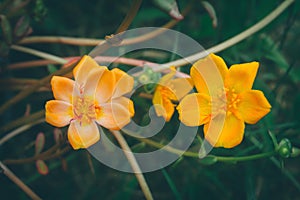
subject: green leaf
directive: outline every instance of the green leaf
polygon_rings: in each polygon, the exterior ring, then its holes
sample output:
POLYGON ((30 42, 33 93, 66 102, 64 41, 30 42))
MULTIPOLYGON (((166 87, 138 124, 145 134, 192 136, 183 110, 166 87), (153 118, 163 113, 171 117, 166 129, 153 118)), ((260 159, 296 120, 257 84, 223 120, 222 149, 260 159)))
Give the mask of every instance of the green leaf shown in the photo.
POLYGON ((218 157, 212 156, 207 156, 200 160, 200 163, 206 165, 210 165, 214 164, 218 161, 217 158, 218 157))
POLYGON ((44 133, 40 132, 37 136, 36 138, 35 145, 35 153, 36 155, 40 153, 42 150, 44 146, 45 142, 45 137, 44 133))
POLYGON ((50 172, 49 171, 48 167, 43 160, 38 160, 36 161, 36 165, 38 172, 42 175, 46 175, 50 172))
POLYGON ((48 64, 47 67, 47 68, 49 72, 49 73, 53 73, 57 71, 57 70, 56 66, 52 64, 48 64))
POLYGON ((24 16, 22 16, 17 22, 14 29, 14 35, 17 37, 21 38, 27 35, 30 31, 30 18, 26 15, 24 16))
POLYGON ((12 42, 12 35, 11 26, 6 16, 4 15, 0 15, 0 21, 1 27, 1 31, 5 41, 7 44, 11 44, 12 42))

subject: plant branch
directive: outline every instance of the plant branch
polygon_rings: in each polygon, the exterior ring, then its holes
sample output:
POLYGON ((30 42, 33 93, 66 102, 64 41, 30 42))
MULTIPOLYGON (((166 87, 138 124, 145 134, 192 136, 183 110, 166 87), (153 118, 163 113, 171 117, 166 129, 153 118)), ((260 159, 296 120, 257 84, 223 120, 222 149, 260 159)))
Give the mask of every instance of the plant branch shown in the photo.
POLYGON ((145 179, 141 170, 132 152, 125 139, 119 131, 111 131, 111 132, 119 143, 133 170, 137 179, 144 194, 147 200, 152 200, 153 198, 150 190, 145 179))
POLYGON ((22 181, 8 168, 0 161, 0 166, 2 169, 4 174, 19 187, 32 199, 36 200, 40 200, 41 198, 34 192, 22 181))

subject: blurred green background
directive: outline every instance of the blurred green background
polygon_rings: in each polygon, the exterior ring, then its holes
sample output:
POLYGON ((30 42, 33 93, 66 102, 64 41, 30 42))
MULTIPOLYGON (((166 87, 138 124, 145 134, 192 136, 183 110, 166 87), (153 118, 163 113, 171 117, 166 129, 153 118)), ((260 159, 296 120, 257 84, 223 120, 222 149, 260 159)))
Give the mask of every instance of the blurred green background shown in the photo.
MULTIPOLYGON (((256 60, 260 62, 260 69, 254 87, 263 91, 272 105, 272 111, 256 125, 247 126, 245 138, 241 145, 233 149, 215 149, 212 153, 217 155, 242 156, 272 150, 273 144, 268 134, 270 129, 278 141, 287 137, 295 147, 300 147, 299 117, 300 109, 300 69, 299 65, 300 3, 297 1, 267 27, 243 41, 219 53, 229 65, 256 60)), ((212 165, 203 165, 198 159, 183 157, 173 164, 161 170, 144 174, 155 199, 296 199, 300 199, 300 156, 293 158, 282 159, 277 157, 237 163, 216 163, 212 165)), ((88 155, 87 151, 83 150, 76 151, 70 150, 60 159, 46 161, 50 172, 46 175, 39 175, 34 162, 18 165, 8 165, 12 171, 44 199, 144 199, 143 194, 134 175, 117 171, 106 166, 88 155)), ((1 16, 7 16, 12 26, 16 25, 20 16, 27 16, 32 30, 31 36, 41 36, 45 35, 96 38, 100 39, 115 32, 128 12, 132 1, 74 0, 70 1, 52 0, 33 0, 18 12, 12 15, 4 8, 0 8, 1 16)), ((192 7, 181 22, 172 28, 193 38, 207 49, 241 32, 263 18, 279 5, 282 1, 273 0, 225 1, 209 1, 215 10, 219 25, 214 29, 210 16, 199 1, 188 1, 178 0, 178 6, 181 11, 190 3, 192 7)), ((0 151, 1 160, 31 157, 34 153, 34 140, 39 132, 45 133, 46 139, 44 150, 54 145, 53 126, 43 123, 30 129, 1 146, 0 151)), ((10 70, 5 67, 13 63, 35 59, 36 57, 9 49, 10 43, 16 43, 23 37, 14 37, 9 43, 2 28, 1 37, 1 79, 14 78, 22 78, 39 79, 49 74, 49 67, 15 70, 10 70)), ((129 28, 149 26, 159 27, 171 20, 170 16, 159 9, 150 1, 143 1, 138 13, 129 28)), ((1 126, 23 115, 27 104, 31 104, 31 113, 43 109, 46 101, 53 97, 50 91, 34 93, 1 115, 1 126)), ((46 43, 48 44, 31 44, 26 46, 63 57, 70 56, 80 56, 89 53, 93 47, 76 46, 46 43)), ((0 173, 0 199, 29 199, 26 195, 4 175, 0 173)), ((1 84, 1 104, 17 94, 18 90, 9 90, 7 85, 1 84)), ((146 114, 151 104, 151 100, 139 100, 135 104, 137 112, 146 114)), ((178 123, 176 115, 165 129, 165 135, 172 136, 173 124, 178 123)), ((130 145, 137 145, 138 141, 130 137, 126 137, 130 145)), ((12 2, 18 5, 26 1, 16 0, 12 2)), ((2 6, 11 1, 0 0, 2 6)), ((152 150, 148 147, 144 147, 143 151, 152 150)), ((188 72, 189 66, 182 70, 188 72)), ((64 134, 67 129, 62 129, 64 134)), ((142 59, 154 59, 145 57, 142 59)))

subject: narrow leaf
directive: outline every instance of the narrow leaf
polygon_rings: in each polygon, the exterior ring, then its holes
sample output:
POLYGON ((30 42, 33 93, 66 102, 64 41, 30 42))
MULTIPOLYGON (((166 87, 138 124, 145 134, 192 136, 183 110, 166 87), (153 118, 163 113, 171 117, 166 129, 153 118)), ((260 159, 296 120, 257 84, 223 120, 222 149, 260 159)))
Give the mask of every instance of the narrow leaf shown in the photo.
POLYGON ((203 1, 201 2, 204 8, 205 8, 209 15, 212 20, 212 24, 214 28, 216 28, 218 24, 218 21, 214 7, 208 2, 207 1, 203 1))
POLYGON ((35 154, 39 154, 42 150, 44 146, 45 142, 45 137, 44 133, 40 132, 37 136, 36 138, 35 145, 35 154))
POLYGON ((47 175, 49 172, 48 166, 46 164, 43 160, 38 160, 36 161, 36 165, 38 172, 42 175, 47 175))

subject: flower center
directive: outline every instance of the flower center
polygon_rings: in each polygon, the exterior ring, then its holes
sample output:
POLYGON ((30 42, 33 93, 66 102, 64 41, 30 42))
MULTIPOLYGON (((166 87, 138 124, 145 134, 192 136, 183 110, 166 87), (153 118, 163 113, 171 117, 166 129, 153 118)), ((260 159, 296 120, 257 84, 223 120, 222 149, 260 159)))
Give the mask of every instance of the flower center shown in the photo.
POLYGON ((216 96, 212 98, 212 116, 216 116, 216 115, 221 113, 229 115, 229 114, 236 113, 237 107, 237 106, 240 101, 239 95, 235 92, 235 89, 231 88, 225 88, 221 90, 220 91, 216 96))
POLYGON ((84 126, 90 124, 96 117, 96 116, 100 110, 100 107, 96 105, 94 100, 92 97, 80 96, 76 96, 73 103, 73 111, 75 116, 74 119, 79 120, 80 124, 80 125, 84 126))

